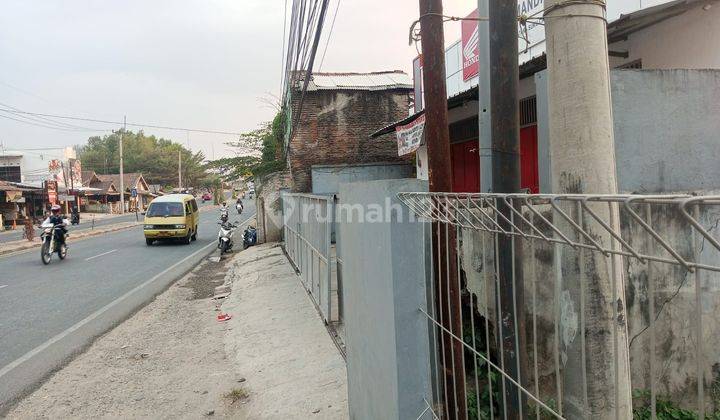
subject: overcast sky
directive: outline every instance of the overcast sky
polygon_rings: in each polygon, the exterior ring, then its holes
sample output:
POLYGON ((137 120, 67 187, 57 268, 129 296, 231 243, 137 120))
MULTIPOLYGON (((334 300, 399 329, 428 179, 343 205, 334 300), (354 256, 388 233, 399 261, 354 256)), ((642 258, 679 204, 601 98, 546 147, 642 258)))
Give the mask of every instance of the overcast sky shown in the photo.
MULTIPOLYGON (((27 111, 121 121, 125 114, 129 122, 228 131, 246 131, 271 118, 275 111, 258 99, 280 94, 284 0, 128 0, 118 1, 66 0, 4 0, 0 21, 0 103, 27 111)), ((407 45, 408 27, 418 15, 418 0, 342 0, 322 71, 371 71, 401 69, 409 73, 416 48, 407 45)), ((103 132, 70 132, 32 126, 0 117, 0 141, 7 150, 83 144, 89 136, 103 132)), ((218 157, 230 151, 223 143, 232 138, 217 135, 190 134, 190 148, 218 157)), ((446 14, 465 15, 475 8, 476 0, 444 0, 446 14)), ((186 142, 187 134, 163 130, 145 129, 147 133, 186 142)), ((446 23, 446 40, 459 39, 459 22, 446 23)), ((331 0, 325 35, 327 35, 338 0, 331 0)), ((87 128, 112 129, 106 125, 70 122, 87 128)))

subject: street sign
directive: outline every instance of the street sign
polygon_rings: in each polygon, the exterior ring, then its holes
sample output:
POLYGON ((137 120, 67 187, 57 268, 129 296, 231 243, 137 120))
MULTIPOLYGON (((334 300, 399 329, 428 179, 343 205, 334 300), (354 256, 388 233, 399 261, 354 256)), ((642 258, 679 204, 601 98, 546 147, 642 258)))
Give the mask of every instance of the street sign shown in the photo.
POLYGON ((132 188, 131 191, 131 197, 137 197, 138 193, 137 194, 137 190, 136 188, 132 188))

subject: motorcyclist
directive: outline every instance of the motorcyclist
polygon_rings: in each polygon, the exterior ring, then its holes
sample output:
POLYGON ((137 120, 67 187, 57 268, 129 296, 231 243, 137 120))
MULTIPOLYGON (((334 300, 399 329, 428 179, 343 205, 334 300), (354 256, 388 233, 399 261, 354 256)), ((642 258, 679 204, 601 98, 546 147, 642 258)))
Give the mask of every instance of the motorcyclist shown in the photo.
POLYGON ((71 210, 71 214, 72 220, 70 220, 74 223, 79 223, 80 219, 80 214, 77 206, 73 206, 71 210))
POLYGON ((224 223, 228 221, 229 214, 229 210, 226 202, 223 202, 221 207, 220 210, 220 221, 224 223))
POLYGON ((243 209, 245 207, 243 206, 242 199, 239 197, 238 196, 235 206, 239 214, 243 209))
POLYGON ((67 232, 66 227, 68 223, 67 219, 63 218, 60 213, 61 209, 60 205, 54 204, 51 208, 51 212, 47 219, 42 224, 49 223, 53 225, 53 227, 61 226, 62 235, 56 238, 60 243, 64 243, 67 232))

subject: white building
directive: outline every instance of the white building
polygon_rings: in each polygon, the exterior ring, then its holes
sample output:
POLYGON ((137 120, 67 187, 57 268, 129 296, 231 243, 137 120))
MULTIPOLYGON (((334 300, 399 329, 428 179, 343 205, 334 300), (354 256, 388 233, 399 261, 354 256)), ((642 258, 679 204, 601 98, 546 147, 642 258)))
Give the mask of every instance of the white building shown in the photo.
MULTIPOLYGON (((0 179, 15 182, 20 182, 35 186, 42 186, 43 181, 54 179, 49 169, 51 161, 56 160, 64 163, 63 165, 68 166, 68 159, 76 159, 76 153, 74 148, 70 147, 59 147, 55 148, 29 149, 20 149, 11 151, 7 150, 0 150, 0 179)), ((60 185, 64 187, 64 181, 61 174, 59 181, 60 185)), ((66 166, 65 170, 69 173, 70 168, 66 166)))

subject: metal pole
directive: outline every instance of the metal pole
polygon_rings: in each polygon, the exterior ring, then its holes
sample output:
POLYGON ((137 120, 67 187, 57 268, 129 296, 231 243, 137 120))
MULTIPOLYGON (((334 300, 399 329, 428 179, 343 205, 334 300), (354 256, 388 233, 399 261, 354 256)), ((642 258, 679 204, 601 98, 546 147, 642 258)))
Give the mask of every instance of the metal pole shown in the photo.
MULTIPOLYGON (((447 103, 442 0, 419 0, 422 54, 424 62, 423 73, 425 113, 425 136, 428 152, 429 191, 434 192, 452 192, 452 180, 447 103)), ((456 238, 454 229, 432 229, 433 244, 448 244, 434 249, 433 262, 437 293, 435 300, 448 302, 459 302, 460 292, 457 281, 456 238), (443 265, 447 265, 446 270, 442 270, 443 265)), ((458 361, 450 366, 444 365, 444 386, 447 391, 453 390, 455 398, 448 398, 446 412, 449 419, 466 419, 465 373, 463 363, 463 345, 445 332, 441 332, 446 338, 444 348, 440 349, 446 360, 458 361)), ((461 308, 447 305, 441 309, 446 313, 442 315, 446 328, 456 334, 461 332, 461 308)))
POLYGON ((182 189, 182 177, 181 173, 182 169, 181 158, 181 152, 179 149, 178 154, 178 189, 182 189))
MULTIPOLYGON (((478 75, 478 110, 480 165, 480 192, 489 192, 493 190, 492 137, 491 102, 491 78, 489 66, 487 63, 491 63, 490 56, 490 37, 489 20, 480 20, 478 23, 478 56, 480 65, 478 75)), ((489 16, 489 0, 478 0, 478 16, 489 16)))
MULTIPOLYGON (((494 193, 515 193, 520 191, 520 180, 518 88, 519 84, 517 26, 517 0, 489 0, 488 8, 489 16, 490 99, 492 187, 494 193)), ((501 310, 499 322, 502 328, 498 338, 506 372, 520 384, 527 383, 525 364, 526 356, 525 338, 524 305, 516 302, 524 302, 522 243, 514 243, 511 236, 498 234, 497 258, 499 282, 498 291, 501 310)), ((508 383, 505 390, 506 411, 510 419, 519 419, 526 412, 523 395, 514 384, 508 383)), ((505 200, 498 200, 498 209, 504 217, 498 221, 506 232, 513 229, 507 221, 512 218, 512 212, 505 200)), ((510 201, 510 205, 516 205, 514 201, 510 201)))
POLYGON ((120 171, 120 214, 124 214, 125 210, 125 203, 124 194, 125 190, 124 183, 124 171, 123 148, 123 140, 124 134, 126 127, 126 116, 124 116, 123 123, 123 127, 120 134, 119 144, 120 166, 119 173, 120 171))

